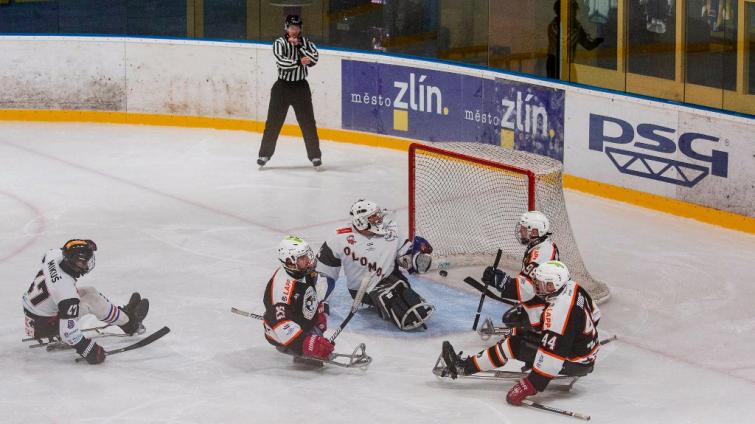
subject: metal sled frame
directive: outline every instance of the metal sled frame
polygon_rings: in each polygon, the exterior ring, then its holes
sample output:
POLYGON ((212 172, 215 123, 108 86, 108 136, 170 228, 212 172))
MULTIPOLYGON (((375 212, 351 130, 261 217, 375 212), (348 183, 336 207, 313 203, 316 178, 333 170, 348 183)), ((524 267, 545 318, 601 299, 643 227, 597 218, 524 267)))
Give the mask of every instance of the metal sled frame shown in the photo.
MULTIPOLYGON (((458 375, 457 378, 471 379, 505 381, 517 382, 528 375, 528 373, 512 371, 491 370, 489 371, 481 371, 475 374, 469 375, 458 375)), ((569 391, 580 377, 576 377, 560 375, 553 378, 553 382, 558 381, 565 384, 549 385, 547 389, 553 389, 565 391, 569 391)), ((432 371, 438 378, 452 378, 447 372, 447 368, 441 354, 436 361, 432 371)))
POLYGON ((366 353, 366 347, 364 343, 359 343, 351 354, 334 353, 326 360, 322 360, 314 358, 291 354, 295 363, 312 367, 320 367, 326 364, 332 365, 345 368, 356 368, 365 371, 370 365, 373 359, 368 355, 366 353), (348 357, 348 362, 342 360, 348 357))

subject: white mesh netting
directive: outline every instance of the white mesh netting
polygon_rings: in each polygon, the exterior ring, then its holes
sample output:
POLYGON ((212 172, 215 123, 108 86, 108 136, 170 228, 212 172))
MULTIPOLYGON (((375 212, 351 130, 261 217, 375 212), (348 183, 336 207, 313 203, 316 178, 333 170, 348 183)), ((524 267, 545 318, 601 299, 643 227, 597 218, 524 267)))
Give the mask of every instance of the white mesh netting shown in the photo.
POLYGON ((610 294, 607 286, 590 275, 583 262, 570 226, 562 189, 562 164, 555 160, 535 154, 507 149, 498 146, 475 143, 439 143, 432 147, 417 145, 409 151, 413 159, 413 172, 410 171, 410 224, 414 215, 412 233, 427 238, 434 247, 434 263, 443 266, 491 265, 498 248, 502 249, 501 267, 514 274, 519 272, 525 247, 519 243, 515 234, 515 228, 520 215, 529 209, 530 197, 534 195, 534 208, 546 214, 550 221, 554 240, 559 248, 561 259, 568 266, 573 279, 585 287, 595 300, 601 302, 607 299, 610 294), (530 171, 534 174, 534 193, 530 192, 527 173, 505 168, 512 167, 530 171))

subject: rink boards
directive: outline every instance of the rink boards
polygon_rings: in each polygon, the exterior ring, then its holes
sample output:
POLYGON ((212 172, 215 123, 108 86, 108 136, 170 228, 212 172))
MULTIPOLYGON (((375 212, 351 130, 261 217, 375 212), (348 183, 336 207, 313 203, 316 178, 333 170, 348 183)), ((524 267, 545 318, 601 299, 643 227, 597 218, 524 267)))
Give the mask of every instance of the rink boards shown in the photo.
MULTIPOLYGON (((484 69, 390 55, 321 49, 320 61, 308 77, 321 138, 404 150, 411 139, 429 142, 462 141, 486 143, 548 155, 564 162, 567 187, 729 227, 755 233, 755 120, 750 116, 736 115, 484 69)), ((136 38, 34 36, 0 36, 3 52, 0 58, 0 120, 87 121, 189 126, 261 131, 266 117, 270 88, 277 77, 270 44, 136 38)), ((294 115, 290 112, 284 134, 298 134, 294 115)))

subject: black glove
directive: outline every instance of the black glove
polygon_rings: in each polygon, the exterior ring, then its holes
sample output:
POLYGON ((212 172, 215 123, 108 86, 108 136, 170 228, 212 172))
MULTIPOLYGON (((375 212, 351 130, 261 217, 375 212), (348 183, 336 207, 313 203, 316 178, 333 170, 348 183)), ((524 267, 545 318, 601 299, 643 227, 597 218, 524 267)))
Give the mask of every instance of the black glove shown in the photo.
POLYGON ((504 271, 489 266, 485 270, 482 277, 482 282, 486 284, 494 287, 503 292, 505 285, 513 279, 507 275, 504 271))
POLYGON ((529 324, 529 319, 523 307, 520 305, 510 309, 503 314, 502 319, 503 324, 507 327, 511 328, 515 328, 524 327, 529 324))
POLYGON ((102 363, 106 357, 106 353, 104 349, 92 340, 85 338, 81 338, 83 339, 74 346, 76 352, 84 358, 85 358, 88 363, 92 365, 102 363))

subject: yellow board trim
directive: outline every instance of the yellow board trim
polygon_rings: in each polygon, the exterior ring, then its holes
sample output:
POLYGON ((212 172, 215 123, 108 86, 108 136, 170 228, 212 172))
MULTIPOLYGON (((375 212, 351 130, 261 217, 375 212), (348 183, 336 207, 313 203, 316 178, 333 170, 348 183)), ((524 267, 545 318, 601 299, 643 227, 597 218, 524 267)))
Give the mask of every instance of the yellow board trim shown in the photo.
POLYGON ((748 233, 755 234, 755 218, 685 202, 639 191, 598 182, 569 175, 564 175, 564 187, 570 189, 659 211, 707 223, 748 233))
MULTIPOLYGON (((250 120, 172 115, 95 111, 31 110, 0 110, 0 121, 63 122, 83 122, 169 126, 262 132, 264 128, 264 122, 250 120)), ((652 194, 593 181, 569 175, 564 175, 564 187, 570 189, 655 210, 753 234, 755 234, 755 218, 693 204, 652 194)), ((317 128, 320 137, 331 141, 407 151, 413 140, 383 135, 338 129, 317 128)), ((287 136, 302 136, 298 125, 286 124, 280 133, 287 136)))

